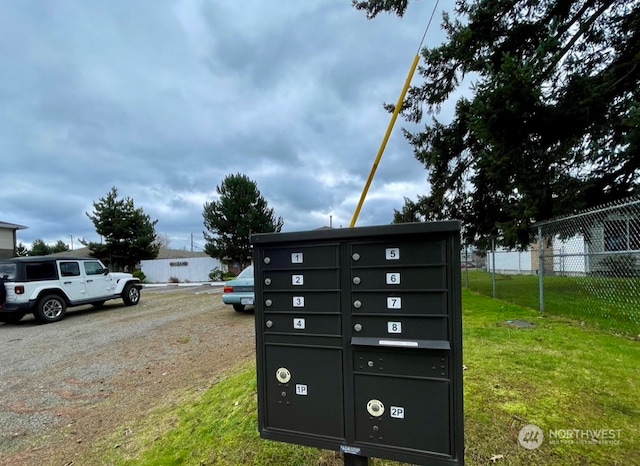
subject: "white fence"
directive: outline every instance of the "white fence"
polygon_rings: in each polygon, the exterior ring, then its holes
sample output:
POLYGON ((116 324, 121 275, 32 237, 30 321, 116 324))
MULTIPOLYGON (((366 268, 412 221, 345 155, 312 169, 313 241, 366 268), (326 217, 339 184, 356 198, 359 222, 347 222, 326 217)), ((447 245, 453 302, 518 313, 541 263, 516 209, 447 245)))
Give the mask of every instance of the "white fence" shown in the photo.
POLYGON ((147 283, 163 283, 179 281, 180 282, 205 282, 209 281, 209 274, 213 269, 218 268, 223 269, 220 260, 209 257, 192 257, 188 258, 141 260, 141 270, 145 274, 147 283))

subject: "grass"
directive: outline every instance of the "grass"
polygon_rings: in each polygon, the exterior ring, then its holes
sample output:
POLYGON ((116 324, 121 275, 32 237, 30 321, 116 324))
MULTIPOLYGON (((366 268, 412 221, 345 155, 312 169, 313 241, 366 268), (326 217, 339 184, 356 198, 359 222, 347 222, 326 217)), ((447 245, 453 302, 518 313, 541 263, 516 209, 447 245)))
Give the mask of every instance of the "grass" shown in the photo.
MULTIPOLYGON (((567 316, 597 327, 633 336, 640 335, 640 278, 615 278, 588 276, 582 277, 544 276, 544 313, 567 316)), ((504 301, 539 310, 539 290, 538 275, 508 275, 496 274, 496 297, 504 301)), ((492 274, 481 271, 463 271, 462 282, 472 290, 491 297, 493 292, 492 274)))
MULTIPOLYGON (((619 465, 640 464, 640 403, 639 342, 565 318, 539 314, 532 310, 463 290, 465 426, 466 465, 501 464, 506 465, 559 464, 566 465, 619 465), (569 432, 597 431, 602 429, 615 431, 617 444, 598 444, 581 439, 560 443, 548 438, 550 431, 567 436, 569 432), (519 430, 527 424, 535 424, 543 430, 545 440, 538 449, 528 450, 520 446, 517 439, 519 430), (517 329, 507 324, 511 320, 524 320, 534 324, 535 328, 517 329)), ((187 399, 177 408, 160 408, 138 425, 126 426, 97 449, 90 463, 120 465, 236 465, 240 464, 269 465, 342 465, 341 457, 334 452, 263 440, 257 432, 256 380, 254 367, 248 367, 199 396, 187 399)), ((375 458, 373 465, 391 465, 396 463, 375 458)))

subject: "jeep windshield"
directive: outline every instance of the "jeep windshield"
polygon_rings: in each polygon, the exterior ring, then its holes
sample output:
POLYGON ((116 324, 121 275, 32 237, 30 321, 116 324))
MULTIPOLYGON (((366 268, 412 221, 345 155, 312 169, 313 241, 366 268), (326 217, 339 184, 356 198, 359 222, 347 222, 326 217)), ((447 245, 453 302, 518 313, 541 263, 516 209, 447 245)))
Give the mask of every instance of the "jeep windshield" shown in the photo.
POLYGON ((16 275, 16 264, 14 263, 4 263, 0 262, 0 278, 2 278, 6 280, 11 280, 15 279, 16 275))

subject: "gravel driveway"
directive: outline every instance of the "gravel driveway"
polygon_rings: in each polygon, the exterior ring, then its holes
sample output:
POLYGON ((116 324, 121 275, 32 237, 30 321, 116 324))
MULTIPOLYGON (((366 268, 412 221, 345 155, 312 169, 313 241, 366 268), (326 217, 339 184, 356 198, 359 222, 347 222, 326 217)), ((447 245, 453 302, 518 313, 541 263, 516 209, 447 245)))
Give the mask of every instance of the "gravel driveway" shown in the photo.
POLYGON ((125 307, 120 300, 108 302, 100 311, 89 306, 70 310, 64 320, 53 324, 39 325, 29 316, 17 325, 0 325, 0 465, 62 465, 83 464, 82 457, 97 442, 106 439, 118 429, 143 417, 154 407, 173 403, 187 392, 205 390, 230 373, 255 359, 255 347, 253 314, 238 314, 220 301, 220 287, 189 287, 144 288, 139 306, 125 307))

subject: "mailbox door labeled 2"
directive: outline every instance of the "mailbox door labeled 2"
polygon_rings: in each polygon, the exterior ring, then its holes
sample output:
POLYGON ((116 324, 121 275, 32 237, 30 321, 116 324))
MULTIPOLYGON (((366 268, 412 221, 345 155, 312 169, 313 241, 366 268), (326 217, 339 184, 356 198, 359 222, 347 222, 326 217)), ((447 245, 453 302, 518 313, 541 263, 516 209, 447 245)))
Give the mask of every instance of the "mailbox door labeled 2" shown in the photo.
POLYGON ((296 432, 302 432, 336 438, 344 438, 343 385, 342 349, 332 348, 315 348, 271 345, 266 345, 266 395, 267 411, 266 428, 296 432))

